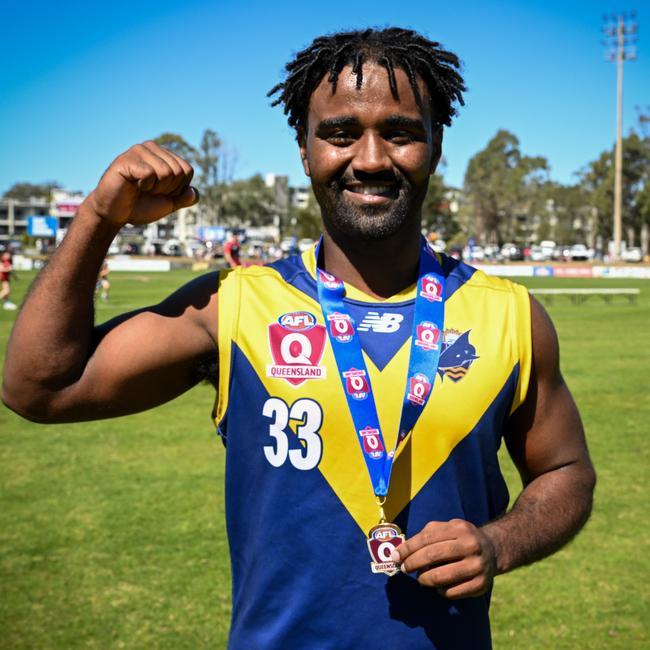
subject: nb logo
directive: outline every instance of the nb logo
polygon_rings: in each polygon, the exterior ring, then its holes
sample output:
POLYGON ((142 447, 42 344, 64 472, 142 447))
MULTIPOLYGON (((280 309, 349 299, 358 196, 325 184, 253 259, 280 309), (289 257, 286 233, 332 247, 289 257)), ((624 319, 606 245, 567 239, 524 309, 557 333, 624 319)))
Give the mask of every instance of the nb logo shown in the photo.
POLYGON ((393 333, 398 331, 404 318, 402 314, 390 313, 386 312, 381 315, 377 312, 373 311, 369 311, 364 318, 358 327, 358 331, 367 331, 371 330, 377 333, 393 333))

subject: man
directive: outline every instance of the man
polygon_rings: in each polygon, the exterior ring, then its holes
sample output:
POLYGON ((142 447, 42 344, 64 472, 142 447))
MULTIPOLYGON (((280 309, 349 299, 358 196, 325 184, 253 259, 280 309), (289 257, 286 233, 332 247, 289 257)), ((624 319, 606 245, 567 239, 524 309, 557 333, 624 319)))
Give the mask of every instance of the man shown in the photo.
POLYGON ((13 270, 11 254, 8 252, 3 252, 0 261, 0 299, 3 303, 3 309, 8 310, 17 310, 17 305, 10 300, 11 289, 10 284, 13 270))
POLYGON ((189 164, 151 142, 135 146, 114 161, 81 207, 69 233, 34 286, 13 330, 5 367, 4 400, 13 410, 37 422, 57 422, 123 415, 150 408, 178 396, 208 373, 218 389, 214 420, 227 446, 226 505, 233 574, 233 615, 229 645, 234 648, 371 648, 396 644, 405 648, 490 648, 488 605, 493 576, 550 555, 574 536, 590 514, 594 478, 577 409, 559 372, 557 339, 549 318, 523 288, 432 252, 420 237, 421 205, 440 156, 443 125, 449 125, 464 88, 456 56, 412 31, 393 28, 321 36, 287 65, 287 79, 274 88, 297 134, 301 157, 322 211, 324 230, 319 249, 274 264, 205 275, 193 281, 156 306, 130 313, 93 329, 92 289, 104 252, 123 223, 146 224, 197 201, 189 164), (525 486, 507 515, 508 494, 496 458, 503 437, 525 486))
POLYGON ((95 292, 100 292, 100 296, 103 301, 108 301, 110 288, 110 281, 108 280, 108 276, 110 272, 110 269, 106 260, 104 260, 100 269, 97 279, 96 285, 95 292))
POLYGON ((229 267, 234 268, 241 265, 240 256, 240 245, 237 236, 231 232, 228 236, 223 248, 224 257, 229 267))

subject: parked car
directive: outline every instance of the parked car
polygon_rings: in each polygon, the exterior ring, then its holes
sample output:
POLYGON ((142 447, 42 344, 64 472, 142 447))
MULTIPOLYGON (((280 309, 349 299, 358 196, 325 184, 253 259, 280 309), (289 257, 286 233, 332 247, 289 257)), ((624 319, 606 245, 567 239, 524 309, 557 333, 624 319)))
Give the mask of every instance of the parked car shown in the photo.
POLYGON ((569 253, 569 257, 571 261, 587 261, 593 257, 593 250, 589 249, 583 244, 576 244, 571 247, 569 253))
POLYGON ((546 261, 551 258, 549 258, 542 247, 537 245, 533 245, 530 249, 529 259, 534 262, 539 262, 546 261))
POLYGON ((641 248, 637 247, 630 247, 625 249, 621 255, 621 260, 627 262, 632 262, 637 263, 643 261, 643 253, 641 248))
POLYGON ((508 261, 520 261, 524 259, 523 253, 522 249, 513 243, 505 243, 502 247, 500 252, 504 259, 508 261))

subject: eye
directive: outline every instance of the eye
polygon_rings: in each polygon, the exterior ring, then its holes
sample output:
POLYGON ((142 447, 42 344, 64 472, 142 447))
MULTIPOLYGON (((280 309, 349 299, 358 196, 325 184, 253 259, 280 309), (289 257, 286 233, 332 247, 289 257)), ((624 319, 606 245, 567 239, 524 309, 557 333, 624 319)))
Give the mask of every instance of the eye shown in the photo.
POLYGON ((354 137, 350 133, 343 131, 336 131, 327 135, 327 141, 331 144, 335 146, 340 146, 342 147, 351 145, 354 141, 354 137))
POLYGON ((407 131, 401 130, 396 130, 388 133, 387 135, 387 139, 395 144, 400 145, 408 144, 412 142, 416 139, 413 133, 407 131))

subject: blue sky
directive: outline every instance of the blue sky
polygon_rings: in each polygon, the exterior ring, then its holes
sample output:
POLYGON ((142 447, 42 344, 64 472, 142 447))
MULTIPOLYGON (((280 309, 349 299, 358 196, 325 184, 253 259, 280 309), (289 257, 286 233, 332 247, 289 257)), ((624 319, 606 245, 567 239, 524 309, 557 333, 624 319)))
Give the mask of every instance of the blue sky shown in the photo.
MULTIPOLYGON (((204 128, 213 128, 237 153, 236 176, 246 177, 258 172, 288 174, 293 184, 305 183, 293 137, 279 108, 271 109, 264 94, 279 80, 285 61, 319 34, 345 28, 394 24, 417 29, 460 55, 468 88, 465 107, 445 135, 446 181, 461 186, 468 160, 502 127, 518 135, 524 153, 548 157, 552 179, 571 183, 574 173, 613 143, 615 135, 615 64, 606 62, 601 41, 602 14, 635 8, 615 0, 583 2, 542 1, 486 3, 458 0, 454 2, 338 2, 310 3, 184 0, 113 0, 109 2, 39 2, 4 0, 1 9, 3 33, 0 43, 0 193, 17 181, 56 180, 71 189, 91 190, 109 162, 130 145, 166 131, 176 132, 197 145, 204 128)), ((636 124, 635 106, 650 106, 650 13, 646 3, 637 3, 639 29, 638 60, 625 64, 624 131, 636 124)))

